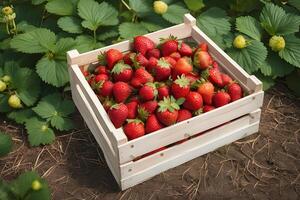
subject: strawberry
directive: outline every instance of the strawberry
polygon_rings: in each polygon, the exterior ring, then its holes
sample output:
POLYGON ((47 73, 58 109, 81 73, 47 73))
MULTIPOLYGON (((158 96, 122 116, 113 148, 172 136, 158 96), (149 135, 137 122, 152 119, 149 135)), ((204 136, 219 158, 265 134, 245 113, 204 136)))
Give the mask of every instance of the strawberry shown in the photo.
POLYGON ((131 57, 132 59, 133 64, 136 70, 137 69, 141 67, 147 67, 149 62, 147 58, 143 55, 140 52, 139 54, 135 54, 135 55, 131 57))
POLYGON ((161 85, 160 83, 157 89, 158 91, 158 99, 161 100, 165 97, 168 97, 170 92, 170 90, 169 86, 165 85, 167 84, 162 83, 161 85))
POLYGON ((154 80, 153 76, 143 68, 140 68, 136 70, 132 79, 130 83, 131 83, 131 85, 135 88, 139 88, 144 84, 148 82, 153 82, 154 80))
POLYGON ((202 81, 198 87, 197 92, 202 95, 203 100, 205 104, 210 105, 212 104, 212 100, 214 93, 214 86, 211 82, 207 81, 202 81))
POLYGON ((145 133, 144 123, 140 120, 136 119, 129 119, 128 122, 123 128, 125 135, 129 138, 127 139, 131 140, 135 139, 144 135, 145 133))
POLYGON ((185 75, 181 75, 181 77, 179 77, 172 83, 171 88, 172 95, 177 99, 183 97, 185 97, 190 91, 190 83, 189 79, 186 78, 185 75))
POLYGON ((217 70, 221 70, 219 68, 219 64, 215 61, 213 61, 212 66, 214 68, 217 70))
POLYGON ((174 52, 176 52, 178 48, 178 43, 177 38, 171 35, 170 36, 170 37, 166 39, 162 39, 161 42, 162 42, 161 47, 161 51, 163 56, 168 56, 174 52))
POLYGON ((154 57, 158 59, 160 58, 160 50, 156 48, 153 49, 149 50, 148 50, 146 54, 146 58, 149 59, 152 57, 154 57))
POLYGON ((112 94, 112 92, 114 84, 110 81, 102 81, 100 85, 99 83, 99 87, 97 88, 98 92, 98 94, 102 96, 103 97, 110 97, 112 94))
POLYGON ((227 84, 228 85, 233 82, 233 81, 230 76, 229 76, 226 74, 222 73, 221 75, 223 82, 223 86, 224 88, 227 84))
POLYGON ((108 112, 108 111, 113 104, 114 106, 114 104, 113 100, 109 98, 105 98, 102 104, 105 110, 108 112))
POLYGON ((85 76, 87 80, 88 79, 90 75, 89 71, 84 71, 82 72, 84 76, 84 78, 85 76))
POLYGON ((133 73, 133 72, 132 68, 128 65, 122 62, 118 62, 120 63, 115 64, 111 72, 113 76, 114 80, 114 81, 119 82, 117 81, 129 82, 131 80, 133 73))
POLYGON ((149 72, 153 73, 154 69, 156 66, 158 62, 158 59, 154 57, 150 57, 148 64, 146 68, 149 72))
POLYGON ((173 58, 175 61, 178 61, 181 57, 180 53, 178 52, 174 52, 170 54, 169 57, 173 58))
POLYGON ((189 110, 185 109, 181 109, 178 111, 178 115, 177 122, 180 122, 186 120, 190 118, 192 118, 192 114, 189 110))
POLYGON ((113 87, 113 94, 114 98, 117 103, 123 102, 131 95, 132 91, 132 90, 128 84, 124 82, 116 82, 113 87))
POLYGON ((169 62, 168 62, 163 58, 162 58, 158 60, 157 64, 153 69, 155 76, 155 80, 159 81, 163 81, 168 79, 171 74, 171 66, 169 62))
POLYGON ((163 124, 167 126, 171 125, 175 123, 176 123, 178 116, 178 111, 180 108, 174 97, 170 96, 172 97, 166 97, 158 103, 159 107, 156 113, 156 115, 159 121, 163 124))
POLYGON ((116 63, 122 59, 123 57, 123 55, 119 50, 115 49, 109 49, 109 50, 105 52, 98 56, 98 58, 99 62, 103 65, 107 65, 108 69, 111 70, 115 64, 116 63))
POLYGON ((210 105, 204 105, 203 108, 203 112, 205 112, 203 113, 208 112, 212 110, 216 108, 215 107, 210 105))
POLYGON ((95 81, 95 83, 97 83, 101 81, 105 81, 109 79, 108 75, 106 74, 99 74, 97 75, 96 75, 94 79, 95 81))
POLYGON ((184 105, 183 103, 183 107, 192 111, 195 111, 200 109, 203 105, 203 100, 201 94, 197 93, 199 92, 194 92, 192 91, 187 94, 189 95, 186 95, 184 105))
POLYGON ((139 105, 140 101, 140 100, 138 96, 136 94, 135 96, 131 96, 128 102, 137 102, 139 105))
POLYGON ((104 74, 108 75, 109 73, 106 67, 106 66, 101 65, 97 67, 94 71, 95 74, 104 74))
POLYGON ((155 100, 150 100, 152 101, 148 101, 143 103, 139 105, 139 109, 144 109, 144 111, 148 112, 150 114, 154 113, 158 105, 157 101, 155 100))
POLYGON ((162 57, 169 63, 170 63, 172 68, 174 68, 176 64, 176 60, 173 58, 169 56, 165 56, 167 57, 162 57))
POLYGON ((174 69, 177 73, 179 75, 183 74, 187 74, 193 71, 193 67, 191 63, 191 59, 187 57, 183 57, 179 59, 176 64, 174 68, 174 69))
POLYGON ((188 57, 192 56, 193 52, 192 48, 187 44, 185 42, 181 41, 179 42, 178 43, 178 52, 179 52, 181 56, 188 56, 188 57))
POLYGON ((199 49, 201 49, 201 51, 206 51, 207 52, 208 51, 208 47, 207 43, 200 43, 199 45, 199 49))
POLYGON ((134 39, 134 50, 137 52, 143 54, 141 55, 146 55, 146 52, 155 48, 155 46, 154 42, 150 39, 144 36, 136 36, 134 39))
POLYGON ((225 105, 229 103, 231 99, 230 95, 227 92, 221 91, 217 92, 213 97, 213 105, 216 107, 220 107, 225 105))
POLYGON ((185 74, 185 75, 188 80, 189 78, 190 84, 191 85, 193 85, 196 81, 200 79, 199 74, 194 72, 189 72, 191 73, 185 74))
POLYGON ((127 118, 130 119, 135 119, 137 115, 137 109, 138 103, 136 101, 132 101, 126 104, 126 105, 128 109, 128 114, 127 118))
POLYGON ((157 91, 156 87, 154 83, 148 82, 150 83, 147 83, 143 86, 140 88, 139 92, 139 96, 140 96, 142 100, 147 101, 153 100, 156 97, 158 92, 157 91))
POLYGON ((199 49, 195 52, 194 57, 194 65, 200 69, 205 70, 203 69, 207 69, 210 65, 211 66, 213 61, 211 57, 208 52, 204 51, 203 51, 200 49, 199 49))
POLYGON ((129 52, 125 54, 123 58, 124 63, 128 65, 132 65, 133 64, 132 59, 136 54, 133 52, 129 52))
POLYGON ((165 127, 158 121, 158 120, 155 114, 151 114, 147 119, 145 125, 145 130, 146 134, 159 130, 165 127))
POLYGON ((214 84, 215 84, 220 87, 224 86, 223 85, 223 81, 220 71, 214 68, 209 68, 202 72, 201 77, 202 77, 207 80, 208 80, 214 84))
POLYGON ((239 84, 237 83, 233 83, 229 85, 227 89, 228 91, 229 96, 230 94, 231 100, 231 101, 235 101, 241 98, 242 98, 242 90, 239 84))
POLYGON ((125 122, 128 115, 128 109, 125 104, 121 103, 119 104, 115 104, 109 108, 108 113, 109 116, 111 120, 115 127, 116 128, 120 128, 124 123, 125 122))

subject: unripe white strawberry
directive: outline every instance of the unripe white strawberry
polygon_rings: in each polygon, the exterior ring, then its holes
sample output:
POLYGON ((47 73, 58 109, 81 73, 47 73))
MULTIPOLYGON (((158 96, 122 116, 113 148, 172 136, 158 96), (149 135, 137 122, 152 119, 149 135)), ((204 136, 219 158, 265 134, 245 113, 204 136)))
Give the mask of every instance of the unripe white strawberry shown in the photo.
POLYGON ((5 83, 9 83, 11 81, 11 77, 7 75, 6 75, 2 77, 2 79, 5 83))
POLYGON ((165 2, 161 1, 154 1, 153 6, 155 13, 162 15, 163 14, 167 12, 168 8, 168 6, 165 2))
POLYGON ((285 41, 283 37, 279 36, 272 36, 269 41, 269 45, 273 51, 277 52, 280 51, 285 48, 285 41))
POLYGON ((20 98, 16 95, 14 94, 15 95, 11 95, 8 100, 8 103, 10 107, 18 109, 18 108, 22 108, 22 106, 20 98))
POLYGON ((5 91, 7 87, 6 83, 0 80, 0 92, 1 92, 5 91))
POLYGON ((243 35, 240 35, 236 36, 233 42, 233 46, 236 48, 241 49, 246 47, 246 40, 244 36, 243 35))

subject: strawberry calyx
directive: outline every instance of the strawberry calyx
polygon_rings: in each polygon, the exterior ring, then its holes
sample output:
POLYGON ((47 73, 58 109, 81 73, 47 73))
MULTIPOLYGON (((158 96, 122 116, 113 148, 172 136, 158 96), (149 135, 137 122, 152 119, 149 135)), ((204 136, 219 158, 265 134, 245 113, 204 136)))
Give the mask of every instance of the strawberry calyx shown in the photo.
POLYGON ((158 107, 158 112, 163 112, 169 110, 167 111, 173 112, 180 109, 180 107, 177 102, 175 98, 172 96, 168 97, 164 97, 163 100, 159 101, 158 103, 159 109, 158 107))
POLYGON ((187 79, 183 73, 180 77, 179 75, 178 78, 173 82, 175 83, 181 87, 182 88, 188 87, 190 84, 190 82, 188 78, 187 79))
POLYGON ((152 88, 153 90, 153 91, 155 98, 157 97, 158 93, 157 88, 157 84, 156 83, 148 82, 144 85, 146 85, 152 88))
POLYGON ((126 64, 122 61, 114 65, 114 67, 111 72, 115 74, 119 74, 123 72, 123 71, 127 69, 131 69, 130 65, 126 64))
POLYGON ((210 67, 208 68, 203 71, 202 70, 201 77, 201 78, 207 81, 210 75, 209 70, 212 68, 210 67))
POLYGON ((98 54, 98 58, 97 56, 99 64, 102 65, 107 65, 106 56, 106 52, 101 52, 99 56, 98 54))
POLYGON ((168 41, 174 40, 178 42, 177 39, 177 37, 172 35, 168 35, 170 36, 167 38, 159 38, 160 42, 161 43, 157 46, 159 46, 164 43, 168 41))
POLYGON ((111 106, 110 109, 119 109, 120 105, 121 104, 115 104, 111 106))
POLYGON ((141 121, 146 121, 150 114, 144 107, 139 106, 138 109, 138 115, 139 119, 143 120, 141 121))
POLYGON ((203 108, 201 108, 199 109, 192 113, 196 116, 203 114, 203 108))
POLYGON ((162 68, 170 68, 171 64, 166 60, 164 58, 160 58, 157 63, 157 67, 158 66, 162 68))
POLYGON ((127 123, 131 123, 140 124, 140 123, 144 124, 144 122, 139 119, 127 119, 127 121, 126 119, 127 123))

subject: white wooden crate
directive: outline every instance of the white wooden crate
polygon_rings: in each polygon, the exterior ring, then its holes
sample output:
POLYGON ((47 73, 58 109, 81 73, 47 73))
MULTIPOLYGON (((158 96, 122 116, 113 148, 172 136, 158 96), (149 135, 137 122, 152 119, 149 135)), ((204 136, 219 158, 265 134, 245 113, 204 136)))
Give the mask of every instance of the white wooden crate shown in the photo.
POLYGON ((222 70, 238 81, 243 88, 249 95, 229 104, 198 116, 136 139, 129 141, 121 128, 116 129, 110 120, 102 105, 83 75, 79 67, 97 61, 97 57, 100 53, 112 48, 125 52, 131 49, 130 41, 126 41, 85 53, 79 54, 77 50, 72 50, 67 53, 68 57, 70 80, 73 100, 84 119, 100 146, 103 152, 108 165, 112 173, 122 190, 126 189, 144 181, 160 173, 239 139, 258 131, 260 118, 260 108, 263 102, 263 98, 262 83, 254 76, 248 74, 207 36, 196 26, 196 20, 189 14, 184 15, 184 23, 145 35, 158 44, 160 38, 167 37, 171 34, 180 39, 192 37, 197 43, 204 42, 208 44, 210 54, 219 63, 222 70), (177 142, 186 138, 192 138, 184 142, 170 147, 166 149, 141 159, 137 160, 140 156, 157 149, 177 142), (198 133, 206 131, 205 134, 199 135, 198 133))

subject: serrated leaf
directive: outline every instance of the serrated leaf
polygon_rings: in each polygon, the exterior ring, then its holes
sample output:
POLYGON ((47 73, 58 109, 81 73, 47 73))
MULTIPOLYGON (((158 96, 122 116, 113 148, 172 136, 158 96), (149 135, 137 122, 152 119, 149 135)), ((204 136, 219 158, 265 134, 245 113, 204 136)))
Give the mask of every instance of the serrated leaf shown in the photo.
POLYGON ((288 0, 288 2, 287 3, 296 8, 300 11, 300 1, 298 0, 288 0))
POLYGON ((128 39, 130 39, 134 37, 139 35, 143 35, 149 32, 147 30, 143 25, 139 24, 141 23, 137 23, 123 22, 119 27, 119 31, 121 38, 128 39))
POLYGON ((287 62, 299 68, 300 68, 300 39, 298 38, 294 35, 286 35, 288 36, 284 37, 285 41, 285 48, 279 52, 279 56, 285 60, 287 62))
POLYGON ((36 66, 36 69, 38 74, 41 78, 43 81, 56 87, 60 87, 65 85, 69 80, 69 77, 67 68, 67 64, 65 60, 58 60, 50 59, 46 57, 43 57, 43 58, 39 60, 36 66))
POLYGON ((68 37, 59 39, 55 46, 54 53, 55 55, 55 59, 59 59, 64 60, 66 59, 66 52, 73 49, 76 45, 76 41, 72 38, 66 38, 68 37))
POLYGON ((117 37, 119 35, 118 31, 114 30, 110 30, 106 31, 102 33, 97 35, 97 39, 101 41, 105 41, 105 40, 117 37))
POLYGON ((241 49, 238 49, 233 47, 227 50, 227 53, 239 64, 249 73, 252 73, 258 70, 267 56, 267 50, 263 43, 260 42, 256 40, 252 40, 249 45, 245 48, 241 49))
POLYGON ((300 16, 298 16, 290 14, 286 14, 286 13, 282 8, 271 3, 267 3, 263 9, 260 16, 260 20, 263 27, 270 35, 285 35, 297 32, 299 31, 300 20, 300 16))
POLYGON ((57 22, 58 26, 63 30, 70 33, 78 33, 78 34, 83 32, 83 30, 81 24, 81 20, 76 17, 72 16, 68 16, 64 17, 61 17, 57 22))
POLYGON ((42 145, 49 144, 53 142, 55 138, 55 135, 53 131, 49 126, 47 122, 40 119, 34 117, 27 120, 25 124, 26 129, 29 136, 28 137, 29 142, 31 146, 37 146, 42 145))
POLYGON ((229 33, 231 28, 231 25, 229 21, 229 17, 227 15, 225 11, 219 8, 213 7, 204 12, 200 15, 197 18, 197 26, 210 37, 212 37, 212 38, 216 36, 225 35, 229 33))
POLYGON ((300 89, 299 85, 300 75, 299 71, 295 71, 295 72, 286 77, 286 82, 288 86, 296 95, 296 96, 300 97, 300 89))
POLYGON ((151 13, 152 9, 152 1, 138 0, 129 0, 129 4, 130 8, 134 10, 139 17, 142 17, 150 13, 151 13))
POLYGON ((13 145, 12 139, 11 136, 0 131, 0 157, 7 155, 11 150, 13 145))
POLYGON ((272 77, 266 76, 265 76, 259 72, 256 72, 255 75, 263 84, 263 90, 265 91, 269 89, 274 85, 275 85, 275 82, 272 77))
POLYGON ((230 3, 230 9, 237 12, 249 12, 256 8, 256 7, 259 3, 259 1, 257 0, 232 0, 228 2, 230 3))
POLYGON ((193 11, 197 11, 203 8, 204 6, 205 8, 205 3, 204 5, 203 0, 184 0, 185 3, 189 9, 193 11))
POLYGON ((50 50, 54 47, 56 41, 56 37, 54 33, 47 29, 41 28, 40 28, 21 34, 17 35, 12 39, 10 44, 12 48, 16 49, 18 51, 25 53, 42 53, 46 52, 50 50))
POLYGON ((163 14, 162 17, 169 22, 174 24, 178 24, 183 22, 183 20, 184 14, 189 13, 189 9, 188 11, 182 4, 173 4, 169 6, 166 13, 163 14))
POLYGON ((100 48, 104 46, 104 44, 100 42, 95 42, 94 38, 90 36, 86 35, 81 35, 77 37, 76 38, 76 46, 73 48, 75 48, 81 53, 89 51, 95 49, 100 48))
POLYGON ((17 24, 18 31, 23 32, 27 32, 35 30, 37 27, 28 23, 27 21, 21 21, 21 22, 17 24))
POLYGON ((82 26, 89 29, 94 31, 98 29, 99 26, 104 26, 117 25, 119 21, 118 20, 118 13, 116 9, 112 6, 105 2, 103 2, 100 4, 93 0, 80 0, 78 4, 78 15, 85 20, 82 22, 82 26))
POLYGON ((246 17, 240 17, 236 18, 236 28, 239 32, 243 33, 256 40, 260 41, 262 36, 263 30, 259 22, 253 17, 249 16, 244 16, 246 17))
POLYGON ((156 14, 152 14, 151 16, 148 16, 144 18, 143 19, 140 23, 150 32, 156 31, 167 27, 170 27, 172 24, 165 20, 160 16, 156 14))
POLYGON ((74 11, 74 9, 73 4, 71 0, 50 0, 45 6, 46 10, 50 13, 54 13, 53 14, 65 16, 66 15, 72 15, 74 11))
POLYGON ((8 118, 12 119, 18 123, 20 124, 24 124, 25 123, 27 119, 34 117, 35 113, 30 109, 23 109, 21 110, 17 110, 13 111, 8 114, 7 115, 8 118))

